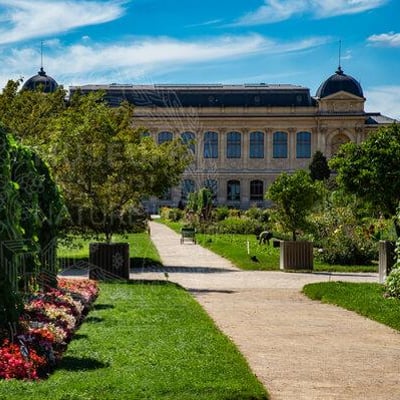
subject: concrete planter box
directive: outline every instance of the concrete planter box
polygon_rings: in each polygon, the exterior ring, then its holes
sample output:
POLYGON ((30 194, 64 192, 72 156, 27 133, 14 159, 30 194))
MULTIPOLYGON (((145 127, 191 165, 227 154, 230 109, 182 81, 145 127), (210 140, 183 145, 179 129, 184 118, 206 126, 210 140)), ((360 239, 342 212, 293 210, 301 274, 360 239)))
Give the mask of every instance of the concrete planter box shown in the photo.
POLYGON ((89 255, 90 271, 89 275, 90 279, 102 280, 125 279, 129 279, 130 266, 129 249, 129 243, 89 243, 89 255))
POLYGON ((313 246, 312 242, 298 241, 280 241, 280 270, 313 270, 313 246))
POLYGON ((395 261, 395 242, 389 241, 385 241, 381 240, 383 241, 379 241, 379 282, 384 283, 386 279, 394 265, 395 261))

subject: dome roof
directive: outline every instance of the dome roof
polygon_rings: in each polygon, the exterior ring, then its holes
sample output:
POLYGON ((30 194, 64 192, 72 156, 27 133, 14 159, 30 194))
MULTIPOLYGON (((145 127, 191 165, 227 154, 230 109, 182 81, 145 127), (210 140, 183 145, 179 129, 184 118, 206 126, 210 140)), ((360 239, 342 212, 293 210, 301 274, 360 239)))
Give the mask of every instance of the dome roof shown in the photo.
POLYGON ((359 97, 364 97, 363 92, 361 86, 357 80, 350 76, 345 74, 340 66, 339 67, 335 74, 331 76, 325 81, 321 84, 316 93, 316 97, 321 98, 326 97, 332 94, 336 93, 340 91, 344 91, 352 94, 359 97))
POLYGON ((48 93, 54 92, 57 89, 58 85, 56 81, 51 77, 47 75, 43 68, 41 66, 40 70, 37 75, 34 76, 28 79, 24 84, 22 88, 22 90, 34 90, 39 87, 42 86, 43 88, 43 92, 48 93))

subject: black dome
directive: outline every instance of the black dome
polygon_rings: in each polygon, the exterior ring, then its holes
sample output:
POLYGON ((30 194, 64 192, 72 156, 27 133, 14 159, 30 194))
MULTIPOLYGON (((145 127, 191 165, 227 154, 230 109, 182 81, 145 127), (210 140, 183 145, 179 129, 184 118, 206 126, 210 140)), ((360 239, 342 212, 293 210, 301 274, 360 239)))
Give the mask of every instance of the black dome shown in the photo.
POLYGON ((363 91, 360 84, 352 77, 344 73, 340 66, 339 67, 335 74, 329 77, 326 81, 321 84, 316 93, 316 97, 321 98, 331 95, 340 91, 344 91, 352 94, 359 97, 363 97, 363 91))
POLYGON ((43 87, 43 92, 48 93, 54 92, 57 89, 58 85, 56 81, 51 77, 46 75, 46 73, 43 68, 42 66, 40 70, 37 75, 34 76, 28 79, 24 84, 22 88, 22 90, 32 90, 32 91, 39 87, 43 87))

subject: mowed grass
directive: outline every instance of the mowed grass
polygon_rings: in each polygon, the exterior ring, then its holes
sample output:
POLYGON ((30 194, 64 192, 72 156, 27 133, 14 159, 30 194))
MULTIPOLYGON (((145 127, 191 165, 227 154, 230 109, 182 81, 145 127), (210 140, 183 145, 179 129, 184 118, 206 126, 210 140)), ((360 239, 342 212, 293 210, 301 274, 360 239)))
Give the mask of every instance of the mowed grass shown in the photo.
POLYGON ((128 283, 102 283, 100 295, 94 307, 70 344, 58 369, 46 380, 38 382, 0 381, 0 399, 63 400, 133 399, 208 400, 249 400, 268 399, 267 394, 234 345, 216 328, 211 320, 194 299, 182 288, 167 282, 132 282, 128 283))
POLYGON ((303 291, 309 298, 327 303, 336 305, 364 316, 400 331, 400 299, 384 298, 384 286, 379 284, 371 283, 326 282, 322 283, 309 284, 304 287, 303 291))
MULTIPOLYGON (((130 257, 145 257, 153 259, 156 261, 160 261, 159 255, 155 247, 152 243, 147 232, 140 233, 133 233, 125 236, 121 235, 114 235, 112 242, 120 242, 129 243, 130 247, 130 257)), ((85 258, 89 257, 89 243, 94 242, 104 241, 104 238, 86 238, 84 239, 79 236, 72 236, 68 244, 61 243, 58 248, 57 255, 61 258, 85 258)))
MULTIPOLYGON (((280 250, 278 247, 272 247, 272 240, 269 246, 266 244, 259 244, 255 235, 227 234, 204 234, 196 233, 197 243, 209 249, 219 255, 229 260, 238 267, 244 270, 279 270, 280 250)), ((377 272, 377 265, 354 265, 350 266, 344 265, 333 265, 322 262, 314 258, 314 270, 322 272, 377 272)), ((181 223, 177 222, 161 221, 176 232, 180 234, 181 223)))

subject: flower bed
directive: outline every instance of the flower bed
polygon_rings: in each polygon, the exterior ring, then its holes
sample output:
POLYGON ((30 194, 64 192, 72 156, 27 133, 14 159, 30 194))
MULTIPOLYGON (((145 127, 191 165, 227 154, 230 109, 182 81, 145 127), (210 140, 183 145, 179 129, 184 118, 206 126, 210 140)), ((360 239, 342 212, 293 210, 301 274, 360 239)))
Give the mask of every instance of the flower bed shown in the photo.
POLYGON ((4 339, 0 349, 0 379, 38 379, 47 375, 57 364, 76 330, 79 326, 98 294, 98 287, 96 282, 88 279, 67 279, 63 278, 58 280, 58 288, 43 292, 37 292, 29 296, 26 300, 18 326, 12 340, 4 339))

